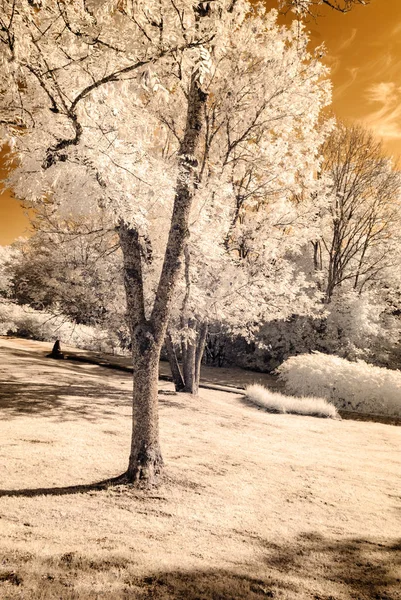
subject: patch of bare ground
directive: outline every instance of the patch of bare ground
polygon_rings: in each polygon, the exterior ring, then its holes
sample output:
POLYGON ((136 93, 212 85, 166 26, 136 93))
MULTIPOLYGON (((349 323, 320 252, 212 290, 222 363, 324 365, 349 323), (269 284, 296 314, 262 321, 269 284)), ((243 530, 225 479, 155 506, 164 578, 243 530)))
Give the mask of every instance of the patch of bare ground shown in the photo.
POLYGON ((161 486, 147 493, 114 483, 111 478, 125 470, 130 438, 130 375, 89 364, 46 360, 43 345, 17 340, 0 340, 0 599, 177 599, 200 600, 274 598, 286 600, 401 600, 401 495, 399 490, 401 429, 390 425, 271 414, 244 404, 237 395, 202 389, 200 398, 171 394, 171 385, 161 382, 160 409, 162 445, 167 471, 161 486))

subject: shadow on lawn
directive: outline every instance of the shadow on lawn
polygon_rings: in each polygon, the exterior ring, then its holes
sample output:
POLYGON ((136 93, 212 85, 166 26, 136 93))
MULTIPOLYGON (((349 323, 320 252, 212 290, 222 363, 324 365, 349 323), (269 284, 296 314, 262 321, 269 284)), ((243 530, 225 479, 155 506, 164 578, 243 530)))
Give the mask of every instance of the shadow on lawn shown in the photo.
MULTIPOLYGON (((116 568, 120 575, 112 598, 143 600, 150 598, 168 600, 258 600, 263 597, 284 600, 400 600, 399 562, 401 546, 400 542, 384 545, 372 540, 360 539, 330 540, 318 534, 306 534, 298 537, 290 543, 281 545, 261 544, 265 557, 259 564, 238 565, 230 570, 217 569, 197 570, 153 571, 142 577, 136 575, 138 567, 129 554, 108 554, 95 557, 73 552, 47 558, 48 563, 38 570, 38 557, 14 554, 14 561, 6 560, 10 576, 18 576, 22 593, 29 593, 28 586, 32 587, 31 599, 64 597, 66 584, 72 594, 67 597, 89 600, 100 596, 85 592, 79 584, 83 576, 96 582, 98 573, 103 584, 109 580, 116 584, 116 568), (29 573, 27 588, 24 583, 24 573, 29 573), (40 587, 37 581, 41 574, 40 587), (42 577, 44 572, 48 573, 47 577, 42 577), (36 595, 39 587, 41 595, 36 595)), ((255 549, 255 539, 251 543, 255 549)))
POLYGON ((131 404, 131 388, 123 389, 107 384, 107 380, 110 376, 100 367, 95 366, 85 367, 74 365, 65 360, 56 361, 34 352, 22 350, 7 350, 8 355, 13 355, 23 360, 20 367, 24 380, 14 378, 11 372, 8 381, 0 382, 0 409, 2 419, 9 419, 21 416, 45 416, 61 420, 68 419, 83 419, 93 421, 115 415, 116 408, 122 405, 127 406, 131 404), (36 376, 44 376, 50 382, 30 382, 36 376))
POLYGON ((204 600, 227 599, 234 600, 258 599, 262 597, 294 599, 299 598, 318 600, 332 600, 349 598, 361 600, 400 600, 401 576, 400 570, 401 550, 401 540, 394 544, 386 545, 364 539, 338 540, 329 540, 318 534, 298 536, 295 542, 284 545, 266 545, 266 558, 258 570, 258 579, 248 575, 242 575, 226 571, 194 572, 171 572, 156 574, 130 582, 134 591, 146 589, 147 597, 169 599, 204 600))
POLYGON ((0 384, 0 410, 2 414, 2 419, 13 418, 20 416, 46 416, 62 420, 67 419, 85 419, 89 421, 96 421, 102 418, 115 415, 115 409, 119 406, 124 405, 129 406, 131 402, 131 393, 105 385, 90 382, 76 383, 70 383, 60 376, 59 383, 52 384, 9 382, 0 384))
MULTIPOLYGON (((273 544, 259 540, 263 557, 258 564, 238 565, 230 570, 219 569, 160 571, 152 571, 145 576, 137 577, 138 564, 130 553, 89 555, 75 551, 53 556, 41 556, 17 551, 0 553, 0 596, 3 583, 20 587, 20 595, 36 600, 40 598, 79 598, 83 600, 93 600, 100 597, 110 597, 107 592, 93 593, 80 584, 89 579, 101 586, 112 581, 114 588, 113 598, 123 600, 144 600, 150 598, 168 600, 258 600, 263 597, 287 600, 400 600, 400 567, 401 540, 385 544, 370 539, 328 539, 316 533, 301 535, 286 544, 273 544), (38 560, 43 565, 38 570, 38 560)), ((255 539, 251 539, 251 547, 255 548, 255 539)))
MULTIPOLYGON (((266 544, 267 551, 265 561, 266 566, 290 573, 307 573, 312 583, 316 579, 324 579, 344 586, 352 598, 357 598, 361 600, 397 600, 401 599, 400 588, 401 590, 401 538, 391 544, 383 544, 376 540, 362 539, 325 539, 320 533, 305 533, 298 536, 296 545, 290 544, 273 546, 266 544)), ((315 595, 316 599, 327 597, 315 595)))
POLYGON ((49 496, 56 496, 69 495, 104 490, 114 486, 125 484, 124 485, 128 484, 124 473, 122 475, 97 482, 86 484, 74 485, 62 487, 40 488, 28 488, 16 490, 8 490, 0 489, 0 497, 26 497, 49 496))

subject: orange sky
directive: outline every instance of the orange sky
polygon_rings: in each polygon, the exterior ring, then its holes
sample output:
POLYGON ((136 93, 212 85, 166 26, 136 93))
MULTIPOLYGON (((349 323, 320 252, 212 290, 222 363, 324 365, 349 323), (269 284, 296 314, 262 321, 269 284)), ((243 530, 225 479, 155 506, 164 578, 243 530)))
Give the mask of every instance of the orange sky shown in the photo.
POLYGON ((314 23, 309 23, 314 43, 325 42, 327 49, 327 61, 331 68, 331 75, 333 83, 333 109, 336 115, 344 119, 360 122, 373 130, 376 135, 383 139, 387 152, 397 156, 401 154, 401 0, 371 0, 370 6, 358 6, 345 15, 331 11, 327 8, 320 10, 322 16, 314 23))
MULTIPOLYGON (((320 18, 309 23, 314 46, 325 42, 327 49, 326 59, 332 70, 332 78, 334 86, 333 110, 340 118, 363 123, 369 127, 384 140, 386 151, 397 156, 401 154, 401 0, 371 0, 370 6, 357 6, 349 13, 344 15, 333 11, 326 7, 320 8, 320 18)), ((0 244, 7 244, 25 232, 29 225, 19 204, 10 198, 10 193, 0 194, 0 244)))
MULTIPOLYGON (((12 198, 9 192, 6 192, 0 195, 0 244, 5 245, 9 244, 17 238, 25 234, 29 226, 29 223, 24 211, 19 202, 12 198)), ((5 175, 5 170, 0 168, 0 181, 5 175)), ((1 165, 3 153, 0 150, 0 165, 1 165)))

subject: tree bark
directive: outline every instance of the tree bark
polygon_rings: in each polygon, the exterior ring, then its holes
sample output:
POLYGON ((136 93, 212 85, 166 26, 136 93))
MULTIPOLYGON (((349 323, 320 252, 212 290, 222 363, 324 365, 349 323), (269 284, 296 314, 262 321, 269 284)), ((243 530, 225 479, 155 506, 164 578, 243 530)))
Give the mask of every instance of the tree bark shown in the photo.
POLYGON ((182 391, 197 396, 199 391, 201 363, 205 347, 208 326, 207 323, 202 323, 199 328, 194 321, 190 321, 187 326, 193 330, 194 336, 189 340, 184 343, 185 347, 185 351, 182 357, 184 388, 182 391))
POLYGON ((145 329, 136 332, 136 338, 133 344, 133 365, 134 369, 133 390, 133 415, 131 449, 127 474, 128 480, 134 483, 144 481, 149 484, 156 483, 162 469, 163 461, 160 448, 159 437, 158 402, 158 378, 160 354, 160 348, 155 342, 151 331, 145 329))
POLYGON ((179 151, 179 173, 177 181, 175 198, 169 233, 162 270, 157 290, 151 318, 157 336, 164 339, 170 311, 170 305, 178 279, 186 240, 189 234, 189 217, 196 184, 198 163, 195 154, 200 138, 203 123, 202 112, 207 100, 207 94, 203 92, 197 79, 193 75, 188 97, 187 119, 184 136, 179 151))
POLYGON ((196 353, 195 364, 195 380, 197 384, 197 388, 199 389, 200 377, 201 368, 201 364, 205 348, 208 329, 208 324, 205 322, 201 324, 199 332, 199 336, 196 353))
POLYGON ((186 347, 186 351, 183 357, 183 368, 184 382, 185 386, 183 391, 197 396, 198 390, 198 386, 196 386, 195 376, 196 358, 196 351, 197 339, 192 339, 185 342, 186 347))
POLYGON ((131 335, 133 370, 133 404, 131 449, 126 477, 130 483, 144 482, 150 484, 155 483, 163 465, 159 441, 158 410, 158 374, 161 346, 161 342, 155 338, 152 324, 146 319, 143 286, 141 243, 138 232, 122 222, 118 228, 120 243, 124 260, 124 280, 127 302, 127 317, 131 335))
POLYGON ((169 333, 167 333, 165 342, 166 346, 167 354, 171 372, 176 391, 178 392, 183 391, 185 386, 183 377, 180 366, 178 362, 177 355, 171 337, 169 333))

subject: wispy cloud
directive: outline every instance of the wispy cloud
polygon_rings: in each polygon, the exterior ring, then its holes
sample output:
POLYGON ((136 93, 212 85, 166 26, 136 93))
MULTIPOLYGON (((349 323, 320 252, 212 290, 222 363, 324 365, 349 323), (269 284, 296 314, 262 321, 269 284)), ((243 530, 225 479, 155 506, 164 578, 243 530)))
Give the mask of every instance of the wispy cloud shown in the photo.
POLYGON ((393 82, 379 82, 371 85, 366 91, 366 96, 368 100, 373 103, 379 103, 387 106, 393 102, 396 98, 397 88, 396 84, 393 82))
POLYGON ((349 36, 343 41, 339 45, 337 51, 341 52, 349 48, 349 47, 353 42, 354 41, 357 34, 357 29, 355 28, 354 27, 351 31, 349 36))
POLYGON ((349 76, 345 82, 335 88, 333 92, 334 97, 337 99, 342 96, 347 89, 353 85, 357 78, 359 71, 360 70, 356 67, 352 68, 347 68, 346 70, 349 75, 349 76))
POLYGON ((328 65, 330 69, 331 75, 334 75, 338 70, 341 64, 341 63, 340 59, 338 55, 335 55, 331 54, 333 55, 328 55, 325 57, 325 61, 327 65, 328 65))
POLYGON ((393 81, 372 84, 366 90, 365 96, 369 103, 379 105, 378 109, 374 110, 365 116, 363 120, 376 134, 383 138, 392 139, 401 139, 401 88, 393 81))
POLYGON ((401 34, 401 23, 398 23, 393 29, 391 33, 392 36, 401 34))

